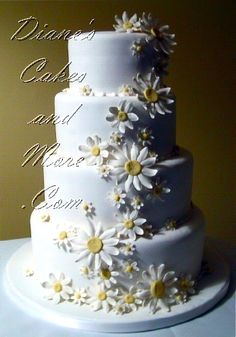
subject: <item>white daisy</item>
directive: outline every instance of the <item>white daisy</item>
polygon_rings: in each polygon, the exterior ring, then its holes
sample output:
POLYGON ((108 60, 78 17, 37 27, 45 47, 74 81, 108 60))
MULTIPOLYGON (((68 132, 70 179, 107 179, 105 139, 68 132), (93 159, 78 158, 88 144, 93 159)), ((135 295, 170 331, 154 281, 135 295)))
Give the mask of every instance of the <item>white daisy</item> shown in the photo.
POLYGON ((49 273, 49 281, 43 282, 42 285, 48 292, 47 299, 51 300, 56 304, 60 303, 62 301, 68 301, 73 293, 73 290, 71 286, 71 280, 70 278, 66 278, 64 274, 62 272, 60 275, 58 279, 53 273, 49 273))
POLYGON ((178 292, 175 294, 175 300, 177 304, 182 304, 187 302, 188 300, 188 295, 186 293, 178 292))
POLYGON ((159 309, 163 308, 169 310, 171 304, 175 303, 175 295, 178 291, 176 284, 177 279, 174 271, 165 271, 165 266, 166 265, 162 264, 157 267, 151 264, 148 271, 143 271, 142 275, 143 281, 138 282, 138 286, 140 287, 140 296, 145 302, 149 304, 150 310, 153 314, 159 309))
POLYGON ((139 100, 143 102, 144 109, 148 112, 151 118, 155 118, 156 113, 164 115, 167 113, 172 113, 172 111, 168 109, 168 105, 172 104, 174 101, 170 93, 172 88, 168 87, 164 87, 160 81, 160 77, 156 75, 154 67, 151 72, 147 74, 144 79, 139 72, 134 79, 134 81, 136 84, 137 88, 132 88, 137 95, 139 100))
POLYGON ((80 92, 81 95, 84 96, 89 96, 93 94, 92 91, 91 87, 89 85, 85 85, 79 88, 80 92))
POLYGON ((144 128, 139 128, 138 130, 137 139, 138 137, 138 142, 143 146, 151 145, 152 141, 154 138, 154 136, 152 134, 152 130, 150 128, 146 127, 144 128))
POLYGON ((91 202, 89 203, 85 201, 84 200, 81 204, 81 207, 84 213, 87 217, 93 217, 95 214, 95 208, 91 202))
POLYGON ((111 143, 119 146, 123 144, 124 142, 124 135, 123 135, 119 132, 115 131, 111 133, 110 139, 111 143))
POLYGON ((117 290, 106 289, 104 284, 101 284, 95 288, 92 288, 93 293, 92 293, 90 298, 88 299, 88 303, 91 304, 93 310, 96 311, 102 309, 103 309, 107 312, 108 312, 116 305, 117 299, 118 290, 116 289, 117 290))
POLYGON ((109 144, 105 141, 101 141, 101 138, 97 136, 93 136, 95 137, 88 137, 86 141, 87 145, 81 145, 79 146, 79 150, 83 152, 83 156, 85 159, 88 165, 102 165, 104 160, 108 158, 109 153, 107 149, 109 144))
POLYGON ((136 311, 138 307, 142 305, 143 301, 139 296, 139 293, 136 286, 132 286, 128 289, 120 288, 121 294, 118 301, 119 304, 124 306, 126 312, 136 311))
POLYGON ((139 196, 135 196, 131 201, 131 205, 133 209, 138 210, 142 209, 141 208, 142 206, 143 208, 144 204, 142 200, 139 196))
POLYGON ((122 150, 118 150, 114 155, 117 159, 111 160, 110 164, 113 166, 112 174, 116 175, 118 185, 121 181, 126 179, 125 186, 125 191, 128 192, 132 184, 136 190, 140 191, 144 185, 147 189, 152 189, 152 184, 150 178, 157 174, 158 170, 152 167, 156 164, 156 157, 148 157, 148 148, 146 147, 139 151, 138 147, 134 143, 129 151, 127 145, 123 145, 122 150))
POLYGON ((41 221, 45 222, 49 222, 50 221, 50 217, 49 213, 42 213, 40 216, 41 221))
POLYGON ((126 245, 121 246, 120 251, 122 253, 126 256, 132 256, 135 250, 136 250, 136 246, 133 243, 129 242, 125 244, 126 245))
POLYGON ((74 231, 74 227, 65 225, 60 225, 57 227, 56 236, 53 240, 53 243, 60 249, 61 247, 64 251, 69 252, 72 248, 72 244, 74 239, 78 234, 78 233, 74 231))
POLYGON ((113 266, 101 266, 99 270, 97 271, 97 275, 99 278, 98 282, 99 284, 104 283, 104 284, 106 288, 111 288, 112 286, 112 284, 117 284, 116 276, 117 277, 119 276, 119 272, 115 270, 114 270, 113 266))
POLYGON ((131 103, 128 103, 124 100, 119 103, 118 107, 111 107, 110 106, 108 115, 106 116, 106 120, 110 122, 111 122, 111 126, 113 127, 117 126, 119 131, 124 134, 126 129, 126 128, 131 129, 133 129, 133 122, 135 122, 139 120, 138 116, 133 112, 134 108, 131 103))
POLYGON ((141 20, 140 27, 142 32, 144 32, 148 34, 147 40, 151 40, 153 43, 154 48, 159 52, 163 52, 168 55, 172 52, 173 52, 172 47, 176 45, 176 44, 175 40, 174 42, 175 34, 170 34, 168 31, 170 26, 166 25, 161 26, 158 21, 158 20, 153 18, 151 14, 152 13, 145 14, 147 13, 143 13, 141 20))
POLYGON ((80 271, 80 275, 88 279, 90 279, 94 278, 94 273, 92 269, 90 267, 86 266, 81 266, 80 271))
POLYGON ((181 274, 178 280, 178 284, 179 292, 188 295, 192 295, 196 293, 195 282, 195 280, 193 280, 191 275, 189 274, 186 275, 182 274, 181 274))
POLYGON ((88 296, 87 292, 85 288, 76 288, 74 291, 72 297, 71 295, 71 300, 73 300, 73 303, 76 304, 81 305, 85 303, 86 303, 87 298, 88 296))
POLYGON ((112 191, 108 193, 108 198, 112 201, 112 205, 118 208, 118 209, 122 206, 120 205, 125 205, 126 192, 125 194, 120 187, 114 187, 112 191))
POLYGON ((114 25, 113 26, 117 33, 118 32, 126 32, 130 33, 131 32, 137 31, 139 30, 140 24, 137 14, 133 14, 129 19, 129 17, 126 11, 125 10, 122 14, 122 18, 119 18, 116 14, 115 17, 116 24, 114 25))
POLYGON ((112 256, 119 254, 119 250, 115 246, 118 244, 119 240, 116 236, 116 228, 111 228, 103 231, 100 223, 93 225, 92 223, 88 223, 87 226, 83 226, 81 229, 80 235, 78 239, 73 242, 77 245, 73 251, 79 255, 76 262, 86 259, 88 267, 94 264, 96 270, 100 268, 102 262, 110 266, 113 263, 112 256))
POLYGON ((107 165, 102 165, 98 167, 97 168, 98 172, 101 178, 108 179, 111 173, 111 168, 112 170, 111 166, 107 165))
POLYGON ((131 212, 127 209, 125 213, 121 213, 116 215, 118 220, 118 224, 116 226, 117 231, 119 236, 122 235, 129 237, 132 241, 136 239, 136 235, 143 235, 144 232, 141 226, 146 222, 146 219, 138 217, 138 211, 134 210, 131 212))
POLYGON ((155 201, 156 199, 157 198, 162 201, 164 201, 163 196, 165 194, 167 194, 171 192, 171 190, 167 185, 167 181, 165 180, 162 181, 160 177, 158 176, 156 179, 155 184, 154 182, 153 187, 151 190, 149 194, 147 194, 147 199, 150 200, 155 201))
POLYGON ((114 312, 118 315, 122 315, 124 314, 126 310, 124 305, 119 303, 116 303, 116 304, 113 309, 114 312))
POLYGON ((170 219, 172 218, 168 219, 167 220, 164 226, 165 228, 165 230, 176 230, 177 226, 177 223, 175 219, 170 219))
POLYGON ((146 41, 144 39, 140 39, 138 40, 133 42, 132 47, 131 45, 132 54, 135 56, 140 57, 143 53, 145 49, 146 45, 146 41))
POLYGON ((129 279, 131 279, 136 275, 139 270, 139 268, 137 262, 129 259, 128 261, 122 261, 122 270, 123 274, 127 277, 127 275, 129 279))
POLYGON ((124 85, 121 86, 118 91, 120 97, 121 96, 133 96, 134 94, 132 86, 124 84, 124 85))

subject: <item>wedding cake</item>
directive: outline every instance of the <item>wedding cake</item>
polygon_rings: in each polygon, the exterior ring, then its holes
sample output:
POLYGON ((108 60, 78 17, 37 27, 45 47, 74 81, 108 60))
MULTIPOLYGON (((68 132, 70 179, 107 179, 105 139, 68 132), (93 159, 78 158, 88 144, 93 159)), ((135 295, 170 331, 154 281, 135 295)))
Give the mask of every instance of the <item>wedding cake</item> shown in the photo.
POLYGON ((204 235, 204 219, 200 210, 191 203, 193 160, 191 153, 176 145, 176 119, 175 96, 171 88, 165 85, 169 57, 175 44, 173 34, 169 34, 169 26, 163 26, 149 14, 143 13, 140 18, 135 14, 129 17, 125 11, 121 17, 115 16, 114 31, 95 32, 72 37, 68 42, 71 83, 69 87, 55 96, 55 117, 64 122, 55 123, 57 143, 55 149, 47 153, 43 162, 45 200, 36 206, 31 217, 31 229, 35 276, 42 288, 45 300, 60 306, 65 303, 107 313, 128 315, 135 311, 149 310, 153 315, 162 310, 170 311, 174 306, 183 305, 196 293, 203 253, 204 235), (83 81, 72 81, 75 73, 85 73, 83 81))

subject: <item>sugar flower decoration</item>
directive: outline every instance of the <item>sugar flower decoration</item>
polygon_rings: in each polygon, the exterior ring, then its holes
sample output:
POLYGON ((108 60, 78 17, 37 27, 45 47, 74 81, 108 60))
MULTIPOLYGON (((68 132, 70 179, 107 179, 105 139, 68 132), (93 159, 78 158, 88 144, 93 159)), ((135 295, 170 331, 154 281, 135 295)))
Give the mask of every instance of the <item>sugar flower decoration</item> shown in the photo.
POLYGON ((117 127, 120 132, 124 134, 127 127, 129 129, 134 129, 133 122, 135 122, 139 120, 138 116, 134 113, 134 109, 131 103, 127 103, 125 100, 121 102, 120 103, 118 107, 111 107, 109 108, 109 112, 106 118, 107 121, 111 122, 111 126, 113 127, 117 127))
POLYGON ((122 315, 124 314, 126 310, 124 305, 119 303, 119 302, 114 306, 113 311, 118 315, 122 315))
POLYGON ((111 143, 119 146, 123 144, 124 142, 124 135, 119 132, 115 131, 111 133, 110 139, 111 143))
POLYGON ((143 201, 142 200, 139 196, 135 196, 131 201, 131 205, 133 209, 138 210, 140 210, 144 205, 143 201))
POLYGON ((112 160, 110 164, 113 166, 112 174, 116 175, 118 184, 125 179, 125 191, 128 192, 132 184, 136 190, 140 191, 143 186, 149 189, 153 187, 150 178, 156 175, 157 169, 153 168, 156 162, 156 157, 148 157, 148 148, 146 147, 139 151, 138 147, 133 143, 130 151, 126 145, 123 146, 121 151, 117 151, 114 155, 117 159, 112 160))
POLYGON ((167 185, 167 181, 165 180, 162 181, 160 177, 159 176, 157 177, 152 189, 148 195, 147 194, 147 199, 151 199, 154 200, 157 198, 162 201, 164 201, 163 197, 165 193, 166 194, 167 194, 171 192, 171 190, 167 185))
POLYGON ((164 226, 165 226, 165 230, 176 230, 177 226, 177 223, 175 219, 169 218, 171 219, 167 219, 167 220, 164 226))
POLYGON ((140 28, 142 32, 144 32, 148 34, 147 40, 152 41, 154 45, 154 47, 157 51, 162 52, 168 55, 169 54, 173 52, 172 47, 176 45, 176 44, 175 40, 174 42, 175 34, 171 34, 167 31, 169 31, 169 26, 167 25, 160 25, 157 19, 154 19, 151 14, 152 13, 145 14, 147 13, 143 13, 140 24, 140 28))
POLYGON ((92 218, 95 214, 95 208, 91 202, 90 203, 85 201, 83 201, 81 205, 81 207, 84 213, 87 217, 91 217, 92 218))
POLYGON ((81 266, 80 271, 80 275, 86 278, 87 279, 93 279, 94 277, 94 273, 92 269, 90 267, 86 266, 81 266))
POLYGON ((118 32, 128 32, 128 33, 136 31, 139 29, 140 23, 138 19, 137 14, 133 14, 129 19, 129 17, 126 11, 125 10, 122 14, 122 16, 120 19, 116 14, 115 17, 116 24, 114 25, 113 26, 117 33, 118 32))
POLYGON ((29 267, 27 268, 26 268, 24 272, 25 272, 25 276, 28 277, 32 277, 34 275, 34 271, 33 268, 29 267))
POLYGON ((106 289, 104 284, 103 283, 94 289, 93 288, 93 293, 89 299, 88 298, 88 303, 91 304, 93 310, 96 311, 102 309, 108 312, 116 305, 117 300, 117 296, 118 290, 116 289, 117 290, 106 289))
POLYGON ((73 290, 71 286, 71 279, 66 277, 62 272, 59 277, 58 279, 53 273, 49 273, 49 281, 43 282, 42 285, 48 292, 47 299, 52 300, 54 304, 58 304, 62 301, 68 301, 73 293, 73 290))
POLYGON ((81 145, 79 146, 79 150, 83 152, 83 155, 88 165, 92 165, 96 164, 98 165, 102 165, 104 160, 108 158, 109 153, 107 149, 109 144, 105 141, 101 141, 101 138, 97 136, 93 136, 95 137, 88 137, 86 141, 87 145, 81 145))
POLYGON ((72 248, 72 244, 74 239, 77 235, 78 233, 75 232, 72 226, 67 226, 59 225, 57 229, 56 236, 53 240, 54 244, 56 244, 59 249, 63 249, 64 251, 69 252, 72 248))
POLYGON ((126 314, 127 313, 132 311, 136 311, 138 307, 142 305, 143 301, 139 296, 139 293, 136 286, 132 286, 128 289, 120 288, 121 294, 118 301, 119 304, 124 306, 126 314))
POLYGON ((155 73, 154 67, 151 72, 147 74, 144 79, 139 72, 134 79, 137 88, 132 88, 137 95, 139 100, 143 102, 144 108, 148 111, 151 118, 155 118, 156 112, 163 115, 167 113, 172 113, 172 111, 168 109, 168 105, 174 102, 170 95, 171 87, 163 87, 159 77, 155 73))
POLYGON ((185 275, 180 275, 180 276, 178 280, 178 288, 180 293, 187 295, 192 295, 196 293, 195 285, 195 281, 193 280, 191 275, 189 274, 185 275))
POLYGON ((129 279, 132 279, 135 274, 139 271, 139 268, 137 262, 129 259, 128 261, 123 261, 122 265, 122 269, 123 273, 127 278, 127 275, 129 279))
POLYGON ((134 94, 132 86, 128 85, 122 85, 119 89, 119 96, 133 96, 134 94))
POLYGON ((138 282, 138 286, 140 287, 140 297, 145 301, 144 304, 148 303, 151 312, 154 313, 159 309, 165 309, 170 310, 170 305, 175 303, 175 295, 178 291, 176 287, 176 283, 177 279, 174 271, 165 271, 165 266, 166 265, 162 264, 157 267, 151 264, 148 271, 143 271, 142 275, 143 281, 138 282))
POLYGON ((126 256, 132 256, 135 250, 136 250, 136 246, 133 243, 129 242, 125 244, 126 245, 121 246, 120 251, 122 253, 126 256))
POLYGON ((136 41, 134 41, 134 42, 132 46, 131 47, 132 53, 135 57, 136 56, 140 57, 143 53, 145 49, 146 45, 146 41, 144 39, 140 39, 136 41))
POLYGON ((105 179, 109 179, 111 172, 111 168, 112 170, 111 166, 107 165, 102 165, 97 168, 97 169, 100 177, 105 179))
POLYGON ((112 192, 109 192, 108 196, 112 203, 112 205, 119 209, 122 205, 125 205, 126 192, 125 194, 120 187, 114 187, 112 192))
POLYGON ((147 223, 145 223, 143 227, 144 233, 143 232, 143 237, 147 239, 152 239, 153 235, 154 235, 152 225, 151 225, 147 223))
POLYGON ((115 279, 119 276, 119 272, 115 270, 114 270, 113 266, 101 266, 99 270, 97 271, 97 275, 99 278, 98 282, 99 284, 102 283, 104 284, 106 288, 110 288, 113 286, 111 285, 117 284, 117 279, 115 279))
POLYGON ((138 217, 138 211, 134 210, 131 212, 127 209, 125 213, 123 213, 117 214, 118 223, 116 226, 116 230, 117 228, 118 235, 122 235, 128 237, 132 240, 136 240, 136 235, 143 235, 144 232, 141 226, 146 222, 146 219, 138 217))
POLYGON ((41 221, 44 222, 49 222, 50 220, 50 215, 47 213, 42 213, 40 216, 41 221))
POLYGON ((87 292, 85 288, 76 288, 74 291, 72 296, 71 297, 72 302, 73 300, 73 304, 78 304, 79 306, 86 303, 87 298, 88 296, 87 292))
POLYGON ((92 90, 89 85, 85 85, 81 87, 80 88, 80 92, 82 96, 88 96, 92 95, 92 90))
POLYGON ((143 146, 151 145, 152 141, 154 138, 153 134, 152 136, 152 130, 148 127, 144 127, 146 128, 140 128, 139 127, 137 136, 138 138, 138 142, 143 146))
POLYGON ((119 241, 116 236, 116 229, 114 228, 108 229, 103 231, 100 222, 95 225, 89 222, 87 226, 82 228, 78 239, 74 241, 76 245, 74 252, 78 254, 77 262, 86 259, 88 267, 91 267, 91 265, 95 265, 95 269, 99 269, 102 262, 107 265, 111 266, 113 262, 112 257, 119 254, 119 250, 115 247, 119 241))

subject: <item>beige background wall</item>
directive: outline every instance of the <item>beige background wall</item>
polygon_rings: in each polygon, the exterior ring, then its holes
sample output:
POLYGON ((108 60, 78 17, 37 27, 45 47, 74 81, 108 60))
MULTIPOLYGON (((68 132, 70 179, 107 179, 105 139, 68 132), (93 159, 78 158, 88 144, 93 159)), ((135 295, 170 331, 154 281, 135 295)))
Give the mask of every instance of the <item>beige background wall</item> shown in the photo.
POLYGON ((234 1, 225 0, 141 1, 105 0, 107 1, 54 1, 0 2, 0 61, 1 69, 0 92, 0 152, 1 156, 0 175, 1 200, 0 205, 0 239, 8 239, 29 236, 29 217, 32 210, 30 204, 33 195, 42 188, 42 166, 20 168, 24 151, 36 142, 51 144, 54 140, 54 131, 52 126, 30 126, 25 123, 40 113, 48 115, 53 113, 54 95, 64 88, 67 84, 43 84, 37 83, 25 84, 20 81, 19 75, 26 65, 40 57, 47 57, 49 62, 47 71, 57 72, 67 61, 67 47, 64 41, 11 41, 10 37, 20 25, 16 22, 24 17, 34 16, 38 18, 41 30, 46 22, 50 29, 62 30, 64 28, 75 30, 79 28, 86 30, 91 18, 95 18, 94 27, 98 30, 108 30, 112 28, 114 14, 120 14, 125 8, 131 13, 135 12, 150 11, 161 19, 163 23, 169 23, 172 29, 176 32, 178 45, 172 59, 169 76, 166 82, 173 87, 177 97, 177 139, 179 144, 190 149, 195 157, 193 192, 193 200, 205 213, 208 224, 207 231, 209 235, 223 238, 232 242, 235 236, 234 222, 235 190, 235 144, 234 140, 235 128, 235 91, 233 87, 233 57, 235 56, 234 1), (23 204, 26 208, 22 209, 23 204))

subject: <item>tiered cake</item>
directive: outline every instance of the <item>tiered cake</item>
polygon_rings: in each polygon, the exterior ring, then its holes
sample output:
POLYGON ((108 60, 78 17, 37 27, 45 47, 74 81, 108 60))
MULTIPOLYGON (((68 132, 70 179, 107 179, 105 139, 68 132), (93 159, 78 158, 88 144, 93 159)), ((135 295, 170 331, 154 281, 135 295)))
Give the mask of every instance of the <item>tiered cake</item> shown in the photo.
POLYGON ((204 236, 204 220, 201 212, 191 202, 193 159, 188 151, 176 146, 175 128, 176 124, 175 97, 171 89, 164 84, 164 78, 174 43, 174 35, 168 32, 169 26, 160 26, 158 21, 145 13, 139 18, 134 14, 130 19, 125 11, 121 18, 116 17, 115 31, 97 32, 93 35, 83 34, 69 40, 70 73, 87 73, 83 82, 72 81, 69 88, 55 96, 55 116, 64 122, 68 115, 73 117, 69 123, 56 123, 57 151, 52 151, 44 160, 45 201, 38 205, 31 215, 31 228, 35 273, 45 292, 46 298, 55 303, 69 302, 96 310, 104 310, 110 314, 125 314, 148 307, 153 314, 162 309, 170 310, 172 306, 186 302, 195 291, 202 260, 204 236))

